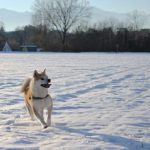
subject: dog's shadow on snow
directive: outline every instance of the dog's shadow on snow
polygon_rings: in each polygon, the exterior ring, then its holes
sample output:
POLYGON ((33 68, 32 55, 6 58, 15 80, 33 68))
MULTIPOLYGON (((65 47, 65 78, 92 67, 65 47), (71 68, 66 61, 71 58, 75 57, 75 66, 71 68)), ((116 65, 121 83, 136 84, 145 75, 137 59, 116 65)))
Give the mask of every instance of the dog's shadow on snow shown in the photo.
POLYGON ((78 134, 84 137, 88 140, 88 139, 91 140, 89 139, 96 141, 102 141, 106 143, 110 143, 116 145, 121 146, 127 149, 131 149, 133 150, 137 149, 140 150, 150 150, 150 143, 148 143, 132 139, 126 138, 128 137, 123 137, 116 135, 101 134, 96 133, 92 133, 92 130, 91 133, 89 129, 81 129, 80 127, 80 129, 68 127, 65 125, 67 124, 59 123, 57 125, 56 123, 56 128, 57 128, 64 131, 69 133, 73 133, 78 134))

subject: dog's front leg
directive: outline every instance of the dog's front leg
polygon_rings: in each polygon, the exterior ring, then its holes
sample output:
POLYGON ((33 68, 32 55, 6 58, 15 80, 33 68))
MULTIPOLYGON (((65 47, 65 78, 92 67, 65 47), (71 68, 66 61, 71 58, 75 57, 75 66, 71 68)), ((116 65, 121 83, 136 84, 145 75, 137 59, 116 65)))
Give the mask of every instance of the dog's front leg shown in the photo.
POLYGON ((40 121, 43 126, 43 128, 47 128, 48 127, 45 121, 44 120, 43 114, 43 110, 38 111, 35 107, 34 109, 34 112, 36 116, 40 121))
POLYGON ((47 125, 50 126, 51 126, 51 119, 52 107, 50 107, 46 110, 48 111, 47 121, 47 125))

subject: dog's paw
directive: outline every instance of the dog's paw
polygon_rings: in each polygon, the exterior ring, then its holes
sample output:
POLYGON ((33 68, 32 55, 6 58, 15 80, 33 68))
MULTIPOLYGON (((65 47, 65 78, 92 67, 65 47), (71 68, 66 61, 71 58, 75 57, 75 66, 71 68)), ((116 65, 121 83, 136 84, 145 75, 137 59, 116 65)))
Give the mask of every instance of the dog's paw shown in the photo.
POLYGON ((43 129, 45 129, 49 126, 47 125, 45 125, 44 124, 43 129))

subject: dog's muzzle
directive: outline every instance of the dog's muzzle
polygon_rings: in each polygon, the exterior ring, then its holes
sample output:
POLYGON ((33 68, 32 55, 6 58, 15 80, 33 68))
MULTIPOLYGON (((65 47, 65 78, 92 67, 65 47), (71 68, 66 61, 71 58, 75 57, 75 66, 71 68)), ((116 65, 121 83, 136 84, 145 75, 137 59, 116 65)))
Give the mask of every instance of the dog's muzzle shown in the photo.
POLYGON ((41 86, 45 88, 49 88, 51 85, 50 81, 51 83, 51 79, 48 79, 47 82, 47 84, 41 84, 41 86))

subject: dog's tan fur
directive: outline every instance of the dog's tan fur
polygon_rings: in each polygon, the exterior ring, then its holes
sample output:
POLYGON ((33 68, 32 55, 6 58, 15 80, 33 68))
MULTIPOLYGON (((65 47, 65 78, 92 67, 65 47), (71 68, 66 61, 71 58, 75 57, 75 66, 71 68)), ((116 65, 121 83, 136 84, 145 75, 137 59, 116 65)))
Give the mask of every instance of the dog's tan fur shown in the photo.
POLYGON ((33 74, 33 77, 31 78, 26 79, 26 80, 22 86, 21 91, 22 92, 24 93, 25 103, 32 120, 34 120, 34 116, 36 116, 39 120, 43 126, 45 128, 51 125, 51 119, 52 105, 52 100, 50 95, 48 95, 48 88, 45 88, 40 85, 45 84, 49 85, 48 84, 48 80, 49 82, 51 81, 46 74, 46 70, 45 70, 41 73, 39 73, 35 70, 33 74), (43 112, 45 108, 48 111, 47 124, 44 120, 43 112), (41 97, 41 99, 39 100, 36 99, 36 97, 41 97), (34 97, 35 95, 35 99, 34 97), (45 97, 46 96, 48 97, 45 97))

